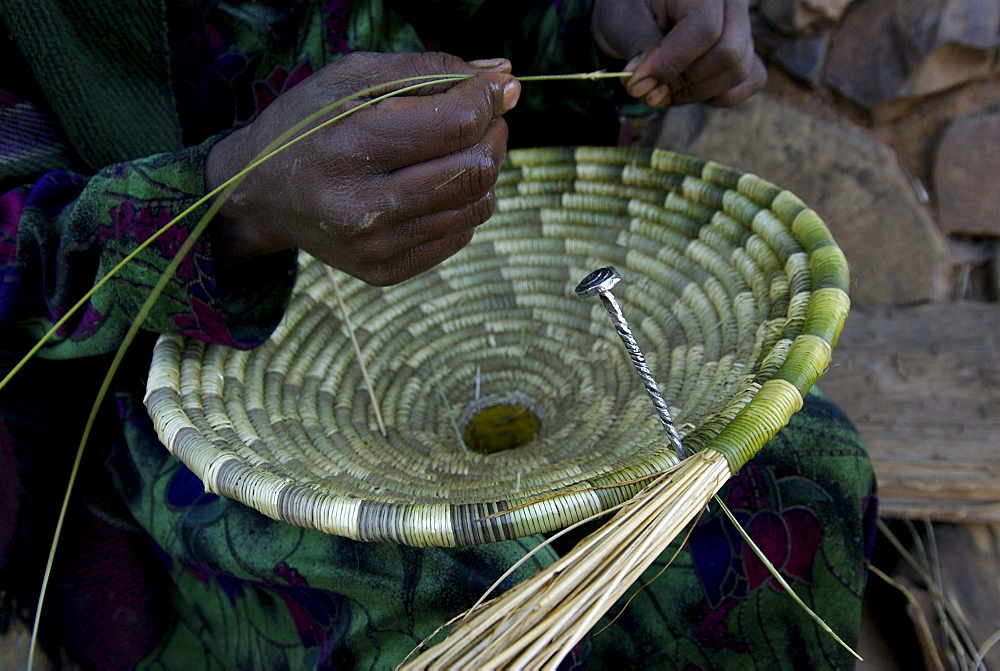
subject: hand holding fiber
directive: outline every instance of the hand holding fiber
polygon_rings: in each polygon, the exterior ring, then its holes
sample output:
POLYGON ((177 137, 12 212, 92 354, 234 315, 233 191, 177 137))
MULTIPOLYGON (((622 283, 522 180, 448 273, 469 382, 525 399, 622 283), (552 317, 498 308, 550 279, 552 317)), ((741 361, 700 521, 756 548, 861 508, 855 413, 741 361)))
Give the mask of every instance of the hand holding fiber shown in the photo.
POLYGON ((633 74, 624 82, 630 94, 654 108, 698 102, 719 106, 730 106, 740 103, 762 87, 766 80, 766 70, 754 50, 747 0, 595 0, 592 23, 595 39, 604 51, 613 57, 630 61, 624 69, 633 74))
POLYGON ((302 248, 323 262, 374 285, 391 285, 423 272, 458 251, 471 240, 474 228, 491 216, 496 201, 493 188, 506 152, 507 130, 501 115, 516 103, 518 84, 504 69, 476 67, 446 54, 384 54, 354 53, 324 67, 277 98, 253 123, 219 141, 212 149, 206 163, 206 180, 210 188, 237 173, 296 123, 357 92, 389 82, 422 75, 478 75, 458 81, 450 80, 362 106, 377 95, 405 87, 399 83, 371 92, 321 116, 322 121, 350 108, 362 108, 294 144, 253 169, 223 206, 213 232, 213 250, 225 260, 239 260, 292 248, 302 248))

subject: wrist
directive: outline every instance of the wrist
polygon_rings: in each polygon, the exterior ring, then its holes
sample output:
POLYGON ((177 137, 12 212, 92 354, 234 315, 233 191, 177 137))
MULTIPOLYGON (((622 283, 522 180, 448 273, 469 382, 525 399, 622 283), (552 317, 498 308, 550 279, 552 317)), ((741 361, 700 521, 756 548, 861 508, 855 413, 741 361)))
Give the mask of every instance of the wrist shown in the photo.
MULTIPOLYGON (((227 267, 254 257, 288 248, 274 243, 267 234, 265 209, 255 202, 246 176, 231 189, 223 188, 214 198, 224 200, 218 208, 208 229, 211 239, 213 261, 221 267, 227 267)), ((236 131, 217 142, 210 151, 205 161, 205 182, 207 191, 211 192, 223 185, 245 167, 246 161, 242 159, 241 144, 243 131, 236 131)))

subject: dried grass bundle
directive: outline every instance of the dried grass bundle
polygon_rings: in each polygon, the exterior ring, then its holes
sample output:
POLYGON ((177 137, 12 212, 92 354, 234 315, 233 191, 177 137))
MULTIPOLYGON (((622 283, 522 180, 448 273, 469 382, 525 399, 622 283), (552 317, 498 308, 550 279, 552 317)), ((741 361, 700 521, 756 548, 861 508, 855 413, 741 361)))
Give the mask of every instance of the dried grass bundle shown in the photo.
POLYGON ((633 499, 624 504, 612 520, 584 539, 569 553, 531 579, 505 592, 502 596, 472 609, 459 621, 444 643, 431 648, 401 668, 409 670, 444 668, 556 668, 560 662, 703 508, 730 477, 729 466, 722 454, 713 450, 697 454, 657 479, 633 499))

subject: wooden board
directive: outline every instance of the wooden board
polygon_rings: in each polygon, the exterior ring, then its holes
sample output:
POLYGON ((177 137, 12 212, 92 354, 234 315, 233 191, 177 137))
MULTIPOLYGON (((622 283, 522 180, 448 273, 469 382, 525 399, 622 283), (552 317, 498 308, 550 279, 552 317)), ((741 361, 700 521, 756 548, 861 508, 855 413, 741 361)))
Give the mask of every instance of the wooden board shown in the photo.
POLYGON ((1000 522, 1000 303, 935 303, 909 307, 853 308, 834 356, 834 363, 818 384, 853 418, 868 445, 880 483, 881 509, 884 517, 932 518, 938 520, 1000 522))

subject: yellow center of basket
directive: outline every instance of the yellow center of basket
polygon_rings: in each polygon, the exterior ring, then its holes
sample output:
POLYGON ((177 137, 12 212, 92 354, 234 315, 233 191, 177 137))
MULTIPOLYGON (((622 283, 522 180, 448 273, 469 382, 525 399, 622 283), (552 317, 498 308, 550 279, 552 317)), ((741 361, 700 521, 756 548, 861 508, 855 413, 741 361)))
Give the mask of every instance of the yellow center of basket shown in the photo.
POLYGON ((542 429, 542 422, 533 411, 521 403, 516 402, 500 402, 482 407, 473 411, 464 424, 462 431, 463 439, 469 450, 487 455, 527 445, 534 440, 542 429))

